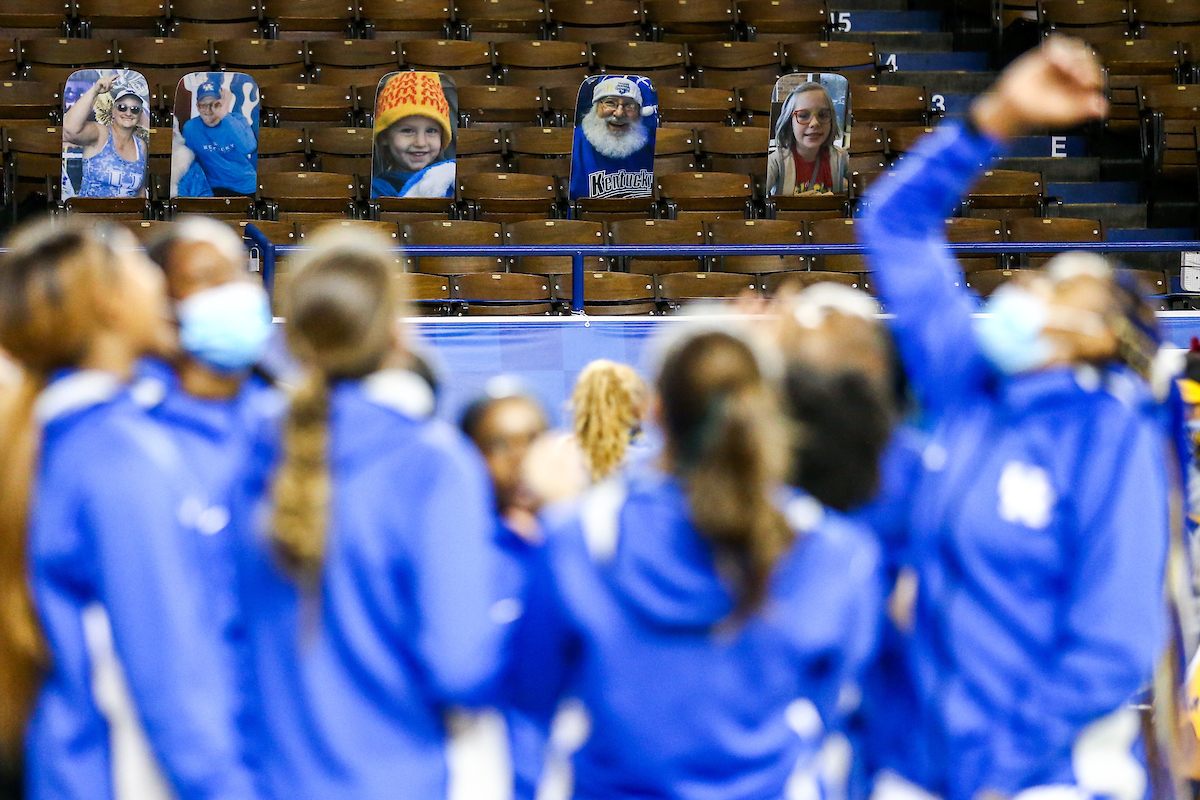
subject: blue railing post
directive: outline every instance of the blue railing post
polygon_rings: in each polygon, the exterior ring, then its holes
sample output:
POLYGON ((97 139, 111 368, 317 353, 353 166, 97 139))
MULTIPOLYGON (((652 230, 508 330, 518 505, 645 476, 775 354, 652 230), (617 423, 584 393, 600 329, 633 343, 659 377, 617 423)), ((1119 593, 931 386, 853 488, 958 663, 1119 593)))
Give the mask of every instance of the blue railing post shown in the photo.
POLYGON ((253 223, 249 223, 243 227, 245 234, 260 251, 262 279, 269 296, 274 300, 275 256, 275 246, 253 223))
POLYGON ((572 300, 571 305, 573 314, 582 314, 584 307, 584 257, 582 252, 578 251, 572 255, 572 300))

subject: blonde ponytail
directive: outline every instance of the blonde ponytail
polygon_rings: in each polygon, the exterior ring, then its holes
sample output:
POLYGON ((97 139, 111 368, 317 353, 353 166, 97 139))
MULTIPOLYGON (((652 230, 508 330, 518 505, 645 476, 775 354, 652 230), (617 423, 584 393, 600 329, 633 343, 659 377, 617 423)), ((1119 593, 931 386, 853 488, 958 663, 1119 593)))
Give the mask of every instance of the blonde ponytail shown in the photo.
POLYGON ((631 367, 601 358, 588 364, 577 379, 571 401, 574 419, 574 433, 586 460, 591 479, 598 482, 612 473, 620 466, 646 402, 646 387, 631 367))

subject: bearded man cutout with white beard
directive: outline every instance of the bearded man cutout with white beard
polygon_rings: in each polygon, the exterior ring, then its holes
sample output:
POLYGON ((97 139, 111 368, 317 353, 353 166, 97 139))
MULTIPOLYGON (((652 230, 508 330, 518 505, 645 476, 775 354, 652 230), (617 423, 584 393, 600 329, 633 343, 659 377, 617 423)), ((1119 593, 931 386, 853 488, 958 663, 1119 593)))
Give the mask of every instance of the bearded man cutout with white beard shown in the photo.
POLYGON ((591 108, 576 129, 574 157, 571 180, 571 197, 643 197, 652 195, 653 179, 653 149, 647 147, 650 141, 650 133, 642 119, 643 97, 636 82, 626 77, 610 77, 598 83, 593 91, 591 108))

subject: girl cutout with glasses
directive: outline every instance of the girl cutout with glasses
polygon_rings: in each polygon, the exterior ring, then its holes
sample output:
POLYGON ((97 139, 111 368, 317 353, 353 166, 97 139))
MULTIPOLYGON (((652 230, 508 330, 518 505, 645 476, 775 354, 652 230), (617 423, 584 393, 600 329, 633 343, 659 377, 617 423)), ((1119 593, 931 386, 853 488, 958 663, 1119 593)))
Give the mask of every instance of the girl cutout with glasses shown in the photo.
POLYGON ((846 192, 849 179, 848 152, 833 144, 840 132, 832 98, 823 86, 815 82, 806 82, 796 87, 786 99, 776 126, 776 148, 768 159, 767 190, 769 195, 802 195, 846 192))
POLYGON ((78 195, 84 197, 134 197, 145 196, 148 126, 148 89, 144 78, 138 73, 113 72, 99 78, 65 113, 63 119, 63 142, 83 147, 83 172, 78 195))

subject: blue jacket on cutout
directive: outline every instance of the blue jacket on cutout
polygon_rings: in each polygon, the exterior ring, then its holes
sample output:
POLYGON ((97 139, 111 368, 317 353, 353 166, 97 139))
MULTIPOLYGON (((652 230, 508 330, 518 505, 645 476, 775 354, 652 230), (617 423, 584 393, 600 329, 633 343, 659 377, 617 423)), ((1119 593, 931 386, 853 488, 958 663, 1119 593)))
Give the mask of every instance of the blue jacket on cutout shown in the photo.
POLYGON ((1095 775, 1073 773, 1071 751, 1083 727, 1119 708, 1149 678, 1166 631, 1162 587, 1168 524, 1164 437, 1151 412, 1144 385, 1125 370, 1055 367, 1007 378, 998 374, 981 355, 971 325, 977 302, 964 286, 959 266, 946 245, 943 219, 952 213, 969 186, 998 151, 994 143, 953 123, 929 137, 867 195, 862 235, 908 376, 924 407, 936 423, 912 500, 910 556, 920 581, 912 632, 906 643, 908 676, 916 718, 904 715, 910 748, 890 756, 898 772, 950 800, 968 800, 985 787, 1008 796, 1030 786, 1073 783, 1094 791, 1095 775))
POLYGON ((278 564, 269 540, 271 475, 280 445, 274 432, 254 449, 249 476, 235 493, 234 520, 245 644, 243 667, 248 678, 248 747, 258 760, 267 796, 282 800, 397 797, 442 800, 446 790, 444 709, 490 700, 510 622, 520 613, 519 601, 501 595, 503 558, 496 546, 492 500, 482 461, 462 436, 444 423, 413 415, 411 376, 387 369, 360 381, 342 381, 330 389, 331 514, 320 586, 304 592, 278 564))
POLYGON ((196 485, 169 435, 137 406, 112 374, 82 371, 59 376, 40 397, 35 411, 45 430, 30 522, 30 566, 34 596, 52 661, 27 730, 27 790, 31 800, 76 800, 152 796, 164 773, 179 800, 255 798, 236 729, 232 681, 199 580, 198 520, 206 506, 201 488, 196 485))
POLYGON ((646 467, 595 486, 576 504, 546 513, 547 543, 537 552, 530 579, 530 599, 515 640, 513 659, 514 704, 523 712, 547 725, 564 695, 576 696, 590 717, 590 735, 573 757, 575 798, 675 798, 679 800, 778 800, 790 778, 815 780, 814 752, 840 720, 839 696, 852 683, 873 645, 880 607, 877 551, 865 534, 806 496, 791 494, 784 504, 798 539, 777 564, 764 606, 741 625, 723 624, 733 607, 730 592, 715 571, 712 552, 689 521, 684 489, 676 479, 646 467))

